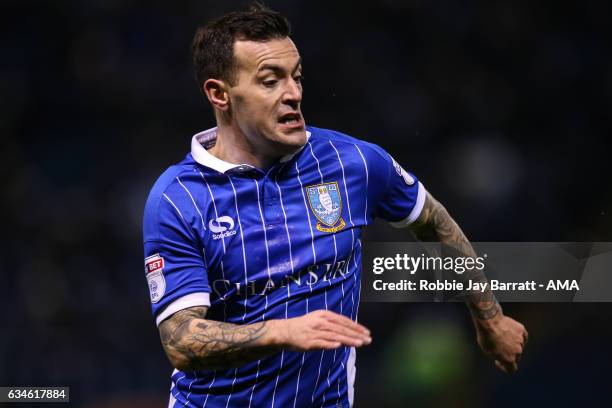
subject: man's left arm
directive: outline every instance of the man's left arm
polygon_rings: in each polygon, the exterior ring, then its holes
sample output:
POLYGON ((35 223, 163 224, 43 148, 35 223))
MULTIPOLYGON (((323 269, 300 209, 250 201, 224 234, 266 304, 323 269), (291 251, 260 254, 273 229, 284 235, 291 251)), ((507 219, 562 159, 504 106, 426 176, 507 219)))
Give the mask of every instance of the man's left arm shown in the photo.
MULTIPOLYGON (((514 373, 518 367, 518 362, 528 338, 528 333, 522 324, 509 317, 504 315, 502 309, 488 285, 485 292, 476 291, 466 292, 465 300, 470 310, 476 330, 478 343, 484 353, 493 359, 498 368, 507 373, 514 373)), ((438 241, 443 245, 455 251, 461 256, 476 258, 476 254, 470 243, 461 229, 449 214, 442 204, 427 192, 425 201, 418 219, 410 226, 420 241, 438 241)), ((470 274, 464 274, 463 278, 486 283, 486 277, 482 271, 475 270, 470 274)))

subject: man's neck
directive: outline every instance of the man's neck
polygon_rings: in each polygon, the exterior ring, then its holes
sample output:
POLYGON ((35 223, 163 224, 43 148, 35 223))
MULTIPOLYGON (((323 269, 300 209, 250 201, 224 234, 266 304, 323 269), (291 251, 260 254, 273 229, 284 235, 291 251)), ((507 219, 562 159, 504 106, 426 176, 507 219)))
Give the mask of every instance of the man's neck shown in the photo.
POLYGON ((219 159, 232 164, 248 164, 260 169, 267 169, 282 157, 282 155, 273 156, 265 154, 265 150, 252 144, 237 126, 226 126, 219 124, 217 130, 216 144, 207 151, 219 159))

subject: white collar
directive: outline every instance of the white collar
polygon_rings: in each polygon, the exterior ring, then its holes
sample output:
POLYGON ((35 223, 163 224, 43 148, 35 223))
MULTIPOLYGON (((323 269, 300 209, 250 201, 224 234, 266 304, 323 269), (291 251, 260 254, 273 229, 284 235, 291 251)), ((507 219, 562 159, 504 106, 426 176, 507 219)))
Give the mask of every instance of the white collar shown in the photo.
MULTIPOLYGON (((222 160, 209 153, 207 149, 209 149, 215 145, 217 134, 217 127, 212 128, 198 133, 192 137, 191 146, 191 152, 192 156, 196 162, 219 172, 224 173, 233 169, 242 170, 253 169, 254 166, 247 164, 234 164, 222 160)), ((303 149, 304 145, 294 153, 283 156, 279 161, 283 163, 294 157, 297 153, 303 149)), ((307 141, 310 137, 312 132, 306 131, 307 141)))

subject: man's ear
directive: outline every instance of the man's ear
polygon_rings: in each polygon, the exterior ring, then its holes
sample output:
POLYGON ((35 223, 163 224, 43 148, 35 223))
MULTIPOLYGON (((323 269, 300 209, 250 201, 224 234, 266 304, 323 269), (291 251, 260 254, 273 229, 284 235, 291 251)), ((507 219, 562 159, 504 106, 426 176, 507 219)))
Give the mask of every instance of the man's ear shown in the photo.
POLYGON ((227 111, 229 108, 229 95, 227 91, 227 84, 225 81, 214 79, 209 79, 204 82, 203 86, 203 90, 209 101, 214 107, 222 111, 227 111))

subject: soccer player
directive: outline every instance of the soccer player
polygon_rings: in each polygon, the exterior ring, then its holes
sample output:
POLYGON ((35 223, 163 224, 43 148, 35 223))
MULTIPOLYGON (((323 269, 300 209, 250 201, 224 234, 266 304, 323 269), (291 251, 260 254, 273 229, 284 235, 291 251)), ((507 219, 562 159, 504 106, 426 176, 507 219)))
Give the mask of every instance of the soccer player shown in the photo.
MULTIPOLYGON (((301 112, 302 90, 302 63, 284 16, 258 5, 250 10, 230 13, 197 30, 193 44, 193 56, 198 82, 214 110, 217 126, 192 136, 191 151, 184 160, 163 173, 151 190, 144 212, 145 269, 153 310, 165 350, 174 368, 169 406, 216 407, 308 407, 312 406, 351 407, 355 374, 355 349, 371 343, 370 331, 357 322, 360 289, 361 229, 380 216, 398 227, 411 227, 420 238, 431 236, 469 256, 475 256, 469 242, 441 204, 432 197, 414 175, 407 172, 380 147, 334 131, 306 126, 301 112)), ((483 298, 467 298, 481 346, 503 371, 514 372, 528 334, 521 324, 504 315, 493 295, 483 298)))

